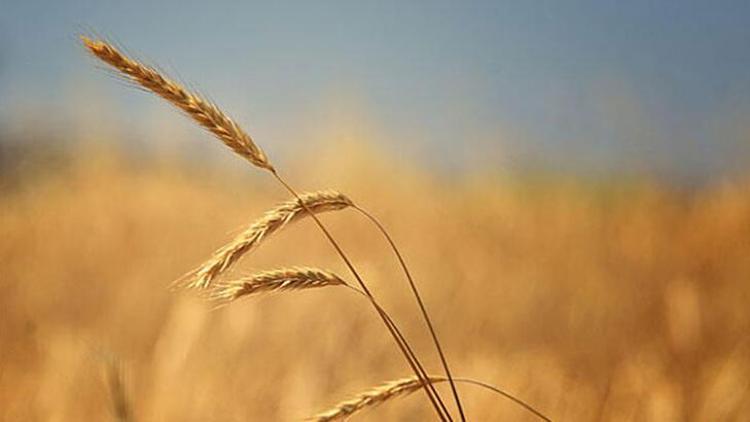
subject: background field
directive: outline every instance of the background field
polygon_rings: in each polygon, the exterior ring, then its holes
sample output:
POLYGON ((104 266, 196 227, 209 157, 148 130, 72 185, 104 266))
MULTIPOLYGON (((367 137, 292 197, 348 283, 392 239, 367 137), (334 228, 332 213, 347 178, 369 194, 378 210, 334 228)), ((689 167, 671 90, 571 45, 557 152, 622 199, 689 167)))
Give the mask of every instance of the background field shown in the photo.
MULTIPOLYGON (((556 175, 503 174, 487 167, 456 176, 437 173, 407 159, 395 159, 365 139, 352 143, 309 147, 296 159, 283 164, 295 186, 307 190, 329 187, 341 190, 382 218, 401 246, 424 293, 455 373, 491 382, 528 401, 556 420, 747 420, 750 410, 750 186, 741 177, 688 191, 639 179, 594 180, 556 175)), ((248 166, 227 167, 176 158, 173 152, 147 154, 101 149, 86 143, 49 155, 4 153, 0 218, 0 420, 106 420, 114 417, 106 371, 116 362, 121 369, 127 401, 136 421, 299 420, 379 382, 408 375, 408 368, 379 321, 364 301, 346 291, 332 288, 250 299, 216 311, 196 298, 167 292, 169 283, 194 267, 264 210, 287 197, 267 176, 248 166)), ((339 212, 322 216, 355 260, 376 293, 408 333, 434 373, 440 370, 397 265, 378 234, 353 212, 339 212)), ((313 265, 349 275, 308 220, 288 229, 242 261, 237 273, 280 266, 313 265)), ((472 386, 460 387, 471 420, 525 420, 528 416, 511 403, 472 386)), ((358 420, 425 420, 431 412, 424 395, 417 394, 358 416, 358 420)))

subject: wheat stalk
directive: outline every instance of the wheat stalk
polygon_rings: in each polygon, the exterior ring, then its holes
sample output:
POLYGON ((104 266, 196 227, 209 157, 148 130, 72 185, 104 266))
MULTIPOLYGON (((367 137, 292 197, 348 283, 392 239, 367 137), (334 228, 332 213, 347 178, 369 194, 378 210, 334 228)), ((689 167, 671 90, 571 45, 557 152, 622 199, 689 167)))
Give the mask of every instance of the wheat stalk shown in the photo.
POLYGON ((233 150, 256 166, 273 171, 273 167, 262 150, 257 146, 249 135, 213 103, 195 93, 189 91, 176 82, 164 76, 153 68, 138 62, 121 53, 117 48, 103 41, 90 39, 82 35, 82 41, 90 53, 124 74, 132 81, 163 98, 181 110, 203 127, 212 133, 233 150))
POLYGON ((464 411, 446 358, 434 327, 430 318, 415 282, 401 253, 395 242, 388 232, 378 219, 363 208, 357 205, 354 205, 355 210, 370 220, 383 235, 397 258, 415 298, 439 356, 447 378, 462 422, 466 420, 464 411))
POLYGON ((300 195, 300 199, 292 199, 280 204, 267 212, 231 241, 216 251, 209 260, 175 284, 189 288, 206 288, 243 255, 259 246, 263 240, 282 229, 287 225, 309 215, 305 209, 305 205, 313 213, 320 213, 339 210, 352 206, 352 201, 344 194, 331 190, 323 190, 300 195))
MULTIPOLYGON (((418 359, 406 349, 408 344, 400 339, 395 325, 381 309, 350 260, 327 229, 318 218, 314 209, 310 207, 291 185, 286 182, 269 162, 264 153, 238 125, 212 103, 198 95, 190 92, 177 83, 160 74, 156 69, 138 62, 126 56, 109 43, 99 40, 94 40, 81 36, 82 41, 90 53, 121 72, 131 81, 167 100, 216 136, 238 154, 257 166, 267 170, 295 197, 304 212, 309 215, 342 259, 381 318, 414 371, 441 420, 453 421, 439 395, 419 372, 425 373, 418 359)), ((240 236, 237 241, 218 251, 208 263, 188 276, 196 276, 187 282, 186 287, 208 287, 211 281, 256 243, 261 241, 263 235, 257 240, 240 236)), ((182 282, 178 281, 177 285, 182 286, 182 282)), ((281 224, 282 228, 288 221, 281 224)))
MULTIPOLYGON (((310 418, 307 420, 318 422, 326 422, 335 421, 347 418, 360 411, 377 406, 392 399, 407 396, 423 387, 418 377, 410 377, 388 382, 362 393, 351 399, 339 403, 333 407, 310 418)), ((507 398, 520 405, 540 419, 550 422, 552 421, 536 409, 512 395, 490 384, 468 378, 455 378, 451 381, 475 385, 490 390, 507 398)), ((431 384, 435 384, 449 381, 449 378, 440 376, 429 376, 425 379, 431 384)))
POLYGON ((209 298, 223 304, 231 302, 240 298, 256 294, 281 291, 298 290, 329 286, 344 285, 348 284, 335 274, 329 271, 312 268, 299 267, 295 268, 288 268, 262 272, 234 281, 220 283, 209 293, 209 298))

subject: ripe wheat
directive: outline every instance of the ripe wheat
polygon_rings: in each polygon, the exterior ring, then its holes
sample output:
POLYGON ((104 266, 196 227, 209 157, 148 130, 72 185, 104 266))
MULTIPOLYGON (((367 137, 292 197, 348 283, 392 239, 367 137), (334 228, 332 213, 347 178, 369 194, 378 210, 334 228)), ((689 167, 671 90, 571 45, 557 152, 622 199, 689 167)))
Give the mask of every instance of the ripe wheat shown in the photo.
POLYGON ((178 281, 178 285, 194 288, 208 288, 214 280, 224 272, 243 255, 260 245, 262 241, 283 228, 287 225, 309 215, 302 205, 302 201, 312 213, 320 213, 339 210, 352 206, 352 202, 347 196, 332 190, 325 190, 300 195, 301 200, 293 199, 280 204, 267 212, 229 243, 217 250, 210 259, 187 276, 185 280, 178 281))
MULTIPOLYGON (((266 213, 228 244, 217 250, 209 260, 176 284, 181 287, 206 289, 234 263, 246 253, 257 247, 264 239, 304 216, 310 216, 326 237, 352 273, 361 289, 349 285, 333 273, 321 270, 306 268, 283 269, 260 273, 237 281, 220 284, 207 295, 214 300, 230 302, 241 297, 263 292, 303 289, 333 285, 345 285, 358 291, 370 301, 414 372, 416 377, 393 382, 366 393, 353 400, 341 403, 335 408, 316 417, 320 421, 334 420, 346 417, 362 409, 379 404, 392 398, 423 389, 441 421, 452 421, 452 417, 433 384, 449 380, 462 422, 465 418, 458 394, 443 353, 423 303, 405 264, 392 239, 376 219, 361 208, 356 208, 369 218, 384 234, 400 261, 429 329, 445 370, 447 377, 430 377, 390 316, 380 307, 349 259, 333 237, 318 218, 317 214, 355 206, 351 200, 342 194, 334 191, 322 191, 299 195, 277 172, 263 152, 243 130, 214 104, 161 74, 156 69, 127 57, 108 42, 81 37, 84 44, 90 53, 121 72, 132 82, 152 92, 168 101, 213 134, 236 153, 255 165, 270 172, 294 197, 266 213)), ((512 399, 542 418, 547 419, 529 406, 492 386, 471 380, 462 380, 491 389, 512 399)))
POLYGON ((197 94, 189 91, 176 82, 164 76, 153 68, 131 59, 110 44, 99 40, 92 40, 86 37, 80 37, 89 52, 116 69, 120 71, 132 81, 163 98, 181 110, 217 137, 225 144, 238 154, 257 166, 272 171, 274 170, 263 151, 257 146, 248 134, 214 104, 197 94))
POLYGON ((298 290, 330 286, 347 285, 340 277, 329 271, 312 268, 288 268, 262 272, 233 281, 218 283, 209 295, 209 299, 225 304, 243 297, 264 293, 281 291, 298 290))

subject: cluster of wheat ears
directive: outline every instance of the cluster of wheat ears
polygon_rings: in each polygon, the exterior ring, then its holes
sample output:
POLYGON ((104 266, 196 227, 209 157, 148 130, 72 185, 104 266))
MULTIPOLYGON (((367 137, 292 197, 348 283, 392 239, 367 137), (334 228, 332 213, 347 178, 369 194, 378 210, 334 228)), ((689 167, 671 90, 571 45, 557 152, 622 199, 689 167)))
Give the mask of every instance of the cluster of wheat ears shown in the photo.
POLYGON ((330 190, 299 194, 282 176, 248 134, 214 104, 167 77, 153 67, 144 64, 127 56, 109 42, 83 36, 81 41, 91 54, 118 71, 124 79, 163 98, 214 135, 237 154, 256 166, 268 172, 292 195, 292 199, 271 209, 227 244, 219 249, 202 265, 174 284, 175 288, 197 290, 211 300, 226 305, 240 298, 267 293, 335 286, 348 288, 364 297, 381 319, 413 372, 412 376, 386 383, 313 416, 310 420, 325 421, 345 419, 360 411, 383 403, 393 398, 405 396, 420 389, 424 391, 438 418, 443 421, 452 421, 456 412, 462 422, 466 417, 455 383, 472 384, 492 391, 516 403, 543 420, 550 420, 537 410, 514 396, 489 384, 474 380, 452 376, 443 351, 416 285, 394 241, 377 219, 342 193, 330 190), (395 322, 376 300, 351 261, 316 214, 345 209, 356 210, 378 228, 396 255, 414 296, 440 359, 445 376, 429 375, 395 322), (285 268, 257 273, 247 277, 233 280, 220 280, 227 270, 242 257, 261 245, 265 239, 292 223, 310 217, 346 265, 357 284, 352 284, 332 272, 314 268, 285 268), (455 406, 452 413, 434 386, 442 382, 449 383, 455 406))

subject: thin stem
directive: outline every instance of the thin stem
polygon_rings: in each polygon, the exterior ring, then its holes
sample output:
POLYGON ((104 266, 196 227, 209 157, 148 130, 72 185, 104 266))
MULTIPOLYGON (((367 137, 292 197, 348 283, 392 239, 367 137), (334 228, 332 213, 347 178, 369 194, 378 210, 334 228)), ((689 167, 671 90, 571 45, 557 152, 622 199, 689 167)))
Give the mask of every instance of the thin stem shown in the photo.
MULTIPOLYGON (((429 381, 429 378, 426 371, 417 358, 414 352, 400 330, 393 321, 388 314, 377 305, 385 319, 386 324, 396 333, 397 341, 401 343, 407 354, 408 359, 413 360, 417 370, 424 381, 435 396, 439 397, 436 389, 433 383, 429 381)), ((440 401, 441 408, 450 419, 450 415, 444 403, 440 401)))
POLYGON ((423 378, 419 370, 411 360, 407 351, 400 341, 394 329, 388 322, 389 318, 384 313, 377 303, 354 266, 330 233, 318 218, 307 206, 301 199, 296 191, 279 175, 275 169, 269 169, 274 176, 299 202, 304 209, 312 218, 342 259, 365 293, 375 308, 412 368, 420 381, 424 390, 442 421, 453 421, 450 415, 436 390, 431 391, 429 382, 423 378), (433 398, 433 391, 435 395, 433 398))
MULTIPOLYGON (((553 422, 548 418, 529 404, 507 392, 488 383, 468 378, 459 378, 453 378, 453 382, 458 382, 472 384, 492 391, 516 403, 544 421, 553 422)), ((388 315, 378 304, 374 304, 385 316, 389 324, 391 325, 399 338, 404 344, 411 357, 415 358, 413 351, 406 341, 401 332, 388 315)), ((451 381, 446 377, 429 376, 425 371, 423 367, 417 363, 421 373, 431 386, 439 382, 451 381)), ((357 288, 348 284, 343 285, 366 298, 368 297, 364 292, 357 288)))
MULTIPOLYGON (((429 382, 428 374, 417 358, 413 350, 398 327, 385 310, 378 304, 374 302, 374 305, 385 319, 386 323, 395 334, 400 347, 406 352, 407 358, 414 362, 414 364, 419 373, 434 394, 437 395, 437 392, 432 382, 429 382)), ((369 297, 361 290, 346 283, 344 286, 363 296, 367 299, 369 297)), ((448 411, 443 404, 442 409, 447 413, 448 411)))
POLYGON ((466 378, 454 378, 454 382, 459 382, 476 385, 492 391, 505 397, 512 401, 521 406, 541 419, 548 422, 553 422, 549 418, 545 416, 540 412, 528 404, 508 393, 490 384, 475 380, 466 378))
POLYGON ((359 206, 355 205, 354 208, 362 214, 372 222, 384 236, 394 252, 405 274, 415 298, 418 304, 424 320, 428 328, 435 346, 437 350, 443 367, 451 388, 454 399, 460 415, 461 421, 465 422, 465 415, 445 356, 428 313, 414 281, 402 256, 394 241, 378 219, 359 206))

